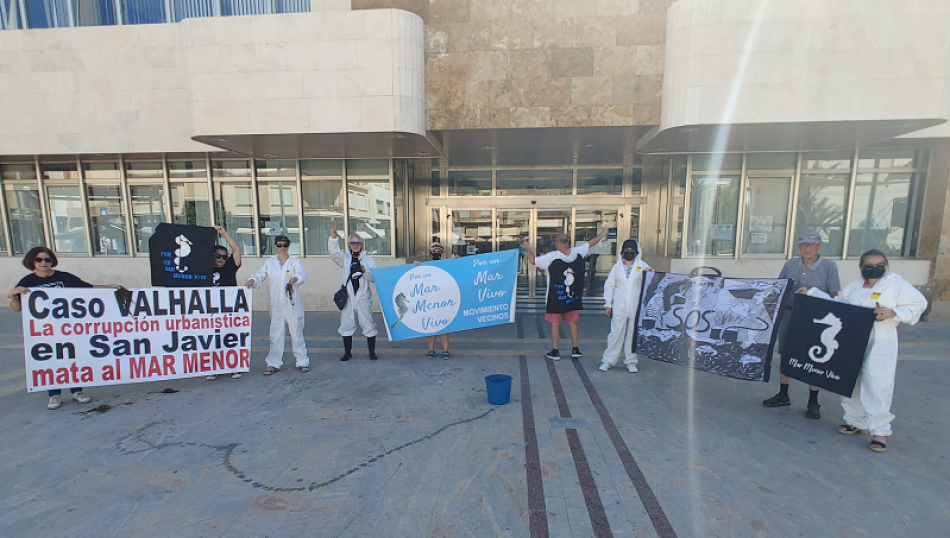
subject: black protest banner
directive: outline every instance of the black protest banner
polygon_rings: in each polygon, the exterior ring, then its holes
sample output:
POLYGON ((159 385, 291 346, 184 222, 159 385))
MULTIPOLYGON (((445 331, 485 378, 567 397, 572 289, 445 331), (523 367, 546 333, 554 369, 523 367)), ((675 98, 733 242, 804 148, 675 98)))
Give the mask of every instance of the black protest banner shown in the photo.
POLYGON ((735 379, 768 381, 775 337, 790 279, 731 278, 715 276, 692 276, 672 273, 648 272, 645 276, 638 317, 635 350, 639 357, 676 364, 735 379))
POLYGON ((873 309, 866 308, 804 295, 796 295, 786 338, 785 355, 781 359, 781 373, 792 378, 846 397, 850 397, 861 369, 875 317, 873 309))
POLYGON ((151 274, 151 285, 161 287, 206 287, 211 285, 211 276, 213 272, 213 255, 217 237, 217 233, 213 228, 163 223, 158 225, 155 232, 149 239, 151 274))

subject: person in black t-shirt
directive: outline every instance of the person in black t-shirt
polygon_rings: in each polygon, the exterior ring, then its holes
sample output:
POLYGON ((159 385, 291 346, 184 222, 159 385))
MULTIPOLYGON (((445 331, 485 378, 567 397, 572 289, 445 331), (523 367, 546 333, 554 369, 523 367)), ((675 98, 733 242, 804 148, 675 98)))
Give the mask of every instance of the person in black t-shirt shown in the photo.
MULTIPOLYGON (((53 251, 46 247, 34 247, 24 257, 22 264, 32 272, 20 280, 15 288, 8 293, 8 298, 11 308, 17 312, 21 311, 21 296, 34 288, 84 288, 99 287, 120 288, 116 285, 94 286, 68 272, 53 270, 59 263, 53 251)), ((47 391, 50 398, 47 408, 52 410, 61 407, 61 391, 57 389, 47 391)), ((82 387, 72 387, 70 391, 74 400, 83 404, 90 402, 91 398, 84 394, 82 387)))
MULTIPOLYGON (((214 260, 214 264, 212 276, 212 286, 237 286, 236 275, 238 270, 242 264, 242 253, 240 248, 236 242, 222 226, 214 226, 214 228, 225 240, 231 249, 232 254, 228 256, 228 251, 226 247, 219 245, 215 246, 214 260)), ((242 377, 242 373, 236 372, 231 374, 231 378, 236 379, 242 377)), ((210 380, 214 380, 219 376, 215 375, 210 375, 205 379, 210 380)))

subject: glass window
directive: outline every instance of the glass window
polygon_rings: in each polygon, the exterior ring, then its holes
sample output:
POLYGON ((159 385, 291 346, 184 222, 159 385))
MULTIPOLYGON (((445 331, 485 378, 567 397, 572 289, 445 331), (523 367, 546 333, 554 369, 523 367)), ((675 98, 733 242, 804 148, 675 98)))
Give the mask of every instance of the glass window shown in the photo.
POLYGON ((28 28, 55 28, 70 27, 70 9, 68 4, 71 0, 24 0, 23 5, 26 11, 28 28))
POLYGON ((623 169, 616 169, 612 170, 578 170, 577 175, 577 195, 587 194, 618 195, 622 195, 623 173, 623 169))
POLYGON ((388 178, 389 174, 389 160, 385 159, 363 159, 359 160, 346 160, 347 176, 359 176, 382 175, 388 178))
POLYGON ((4 30, 19 29, 20 24, 19 13, 19 0, 0 0, 0 30, 4 30))
POLYGON ((153 0, 122 0, 123 18, 125 24, 146 24, 163 23, 167 22, 167 18, 165 10, 165 2, 153 0))
MULTIPOLYGON (((453 256, 462 257, 470 255, 489 253, 493 252, 492 227, 492 210, 461 210, 452 212, 453 226, 452 236, 453 236, 452 248, 453 256)), ((443 242, 443 248, 447 247, 443 242)))
POLYGON ((93 162, 89 163, 82 163, 84 177, 87 179, 120 179, 120 175, 118 163, 114 162, 93 162))
POLYGON ((310 179, 305 178, 302 182, 302 188, 306 250, 307 254, 328 255, 327 240, 330 234, 330 224, 335 221, 342 230, 344 221, 343 202, 343 183, 341 178, 310 179))
POLYGON ((798 153, 751 153, 747 155, 747 162, 746 164, 747 170, 795 170, 797 166, 798 153))
MULTIPOLYGON (((214 198, 216 223, 226 229, 241 249, 242 253, 252 255, 257 254, 254 242, 254 207, 253 192, 250 182, 222 182, 214 184, 214 198)), ((223 246, 223 239, 218 238, 223 246)))
POLYGON ((94 26, 113 25, 117 24, 114 0, 72 0, 74 3, 74 11, 78 26, 94 26))
POLYGON ((738 207, 739 178, 734 176, 704 175, 694 175, 690 184, 689 226, 687 254, 693 256, 709 255, 713 256, 734 254, 737 213, 738 207))
POLYGON ((31 163, 24 163, 22 164, 4 164, 0 165, 0 177, 4 180, 33 180, 37 179, 35 166, 31 163))
POLYGON ((630 230, 629 237, 635 240, 640 241, 639 235, 640 223, 640 207, 633 207, 631 210, 630 226, 630 230))
POLYGON ((742 254, 784 254, 787 233, 788 215, 788 206, 790 193, 791 177, 748 177, 745 199, 744 233, 742 254))
POLYGON ((296 165, 294 160, 256 160, 257 176, 262 178, 273 177, 296 178, 296 165))
POLYGON ((123 255, 128 253, 126 234, 126 224, 121 193, 121 187, 117 185, 87 185, 87 193, 93 250, 94 255, 123 255))
POLYGON ((234 177, 247 178, 251 177, 250 160, 212 160, 212 178, 229 178, 234 177))
POLYGON ((194 160, 190 161, 168 161, 168 171, 170 179, 189 178, 206 178, 206 164, 204 160, 194 160))
POLYGON ((432 170, 430 173, 430 197, 441 197, 441 186, 440 171, 436 170, 432 170))
POLYGON ((491 171, 449 171, 448 176, 449 184, 448 196, 491 196, 492 192, 492 186, 491 171))
POLYGON ((206 183, 176 183, 171 185, 170 190, 172 209, 172 223, 202 226, 211 226, 208 187, 206 183))
POLYGON ((798 202, 796 226, 793 236, 797 238, 803 234, 812 232, 820 234, 824 243, 822 255, 832 257, 841 256, 843 249, 843 231, 850 176, 842 174, 802 173, 798 202))
MULTIPOLYGON (((1 232, 0 233, 0 252, 6 253, 7 251, 7 247, 6 243, 5 234, 1 232)), ((0 215, 0 227, 1 225, 2 227, 3 223, 2 215, 0 215)))
POLYGON ((34 247, 46 245, 43 228, 43 217, 40 205, 38 185, 29 185, 8 184, 4 186, 5 191, 9 222, 11 230, 11 239, 14 254, 24 254, 34 247))
POLYGON ((899 257, 904 255, 905 244, 913 240, 914 209, 916 205, 912 198, 919 175, 908 173, 859 173, 856 178, 854 204, 852 214, 848 255, 856 257, 871 249, 878 249, 890 256, 899 257))
POLYGON ((60 180, 64 179, 73 180, 78 179, 76 163, 45 163, 40 166, 42 175, 45 180, 60 180))
POLYGON ((498 193, 499 196, 527 195, 532 196, 557 195, 573 195, 573 172, 569 170, 525 170, 523 171, 498 171, 496 176, 498 193))
POLYGON ((147 161, 143 162, 125 162, 126 172, 127 179, 146 178, 154 179, 157 178, 163 178, 163 170, 161 161, 147 161))
POLYGON ((215 15, 215 6, 218 0, 171 0, 173 18, 176 23, 186 18, 211 17, 215 15))
POLYGON ((276 0, 276 13, 302 13, 309 12, 311 9, 310 4, 312 0, 276 0))
POLYGON ((921 166, 919 152, 913 149, 871 150, 862 150, 859 153, 859 169, 911 168, 921 166))
POLYGON ((389 181, 347 181, 348 199, 364 202, 349 206, 349 224, 348 229, 350 234, 359 234, 364 240, 364 248, 368 253, 378 255, 392 255, 390 239, 391 235, 391 195, 389 181), (376 201, 383 201, 385 205, 381 208, 376 201), (372 199, 372 203, 365 202, 372 199))
POLYGON ((451 242, 451 238, 449 238, 445 241, 442 240, 442 228, 440 214, 441 216, 440 208, 432 208, 430 213, 431 217, 431 233, 432 231, 431 241, 436 242, 436 241, 442 244, 444 249, 451 242))
POLYGON ((303 178, 312 177, 337 177, 342 178, 342 160, 300 160, 301 174, 303 178))
POLYGON ((300 239, 297 206, 297 187, 295 181, 275 181, 258 183, 259 201, 259 222, 261 251, 262 255, 272 255, 277 253, 274 244, 274 238, 279 235, 286 235, 291 239, 290 254, 300 255, 300 239))
POLYGON ((738 170, 742 169, 742 154, 695 154, 693 157, 692 171, 698 171, 738 170))
POLYGON ((642 195, 642 182, 643 172, 642 168, 635 168, 632 172, 632 179, 633 195, 642 195))
POLYGON ((54 241, 54 251, 58 253, 87 253, 86 233, 79 187, 75 186, 47 186, 47 192, 49 203, 50 222, 54 241))
POLYGON ((129 185, 130 199, 135 248, 138 253, 149 253, 148 243, 149 239, 157 227, 159 223, 165 222, 164 203, 164 190, 162 185, 129 185))
POLYGON ((836 152, 817 152, 805 153, 803 156, 803 170, 834 170, 837 172, 844 172, 850 169, 853 156, 853 151, 838 151, 836 152))

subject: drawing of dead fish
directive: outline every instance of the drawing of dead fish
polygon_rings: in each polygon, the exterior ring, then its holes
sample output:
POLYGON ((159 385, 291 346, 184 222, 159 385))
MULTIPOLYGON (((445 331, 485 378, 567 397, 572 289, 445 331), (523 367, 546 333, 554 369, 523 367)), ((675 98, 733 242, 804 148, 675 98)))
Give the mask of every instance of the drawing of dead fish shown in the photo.
POLYGON ((398 319, 391 325, 390 329, 394 330, 396 327, 402 320, 409 310, 409 302, 403 293, 399 293, 394 299, 396 306, 397 311, 399 315, 398 319))
POLYGON ((739 361, 743 366, 751 364, 759 363, 763 362, 761 358, 746 354, 741 357, 739 361))

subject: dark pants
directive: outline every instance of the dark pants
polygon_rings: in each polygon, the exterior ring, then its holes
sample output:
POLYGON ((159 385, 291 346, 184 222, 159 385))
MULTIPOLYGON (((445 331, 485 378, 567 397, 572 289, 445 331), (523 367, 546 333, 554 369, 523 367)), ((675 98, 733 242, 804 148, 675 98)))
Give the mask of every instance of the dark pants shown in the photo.
MULTIPOLYGON (((58 389, 48 390, 48 395, 51 397, 60 395, 62 390, 58 389)), ((83 389, 80 387, 75 387, 70 389, 71 394, 72 393, 81 392, 83 389)))

